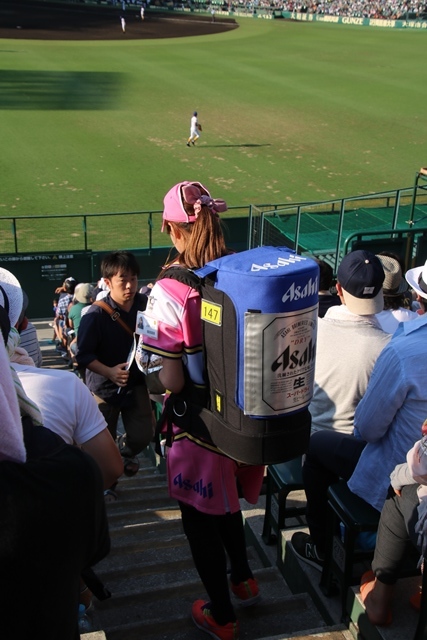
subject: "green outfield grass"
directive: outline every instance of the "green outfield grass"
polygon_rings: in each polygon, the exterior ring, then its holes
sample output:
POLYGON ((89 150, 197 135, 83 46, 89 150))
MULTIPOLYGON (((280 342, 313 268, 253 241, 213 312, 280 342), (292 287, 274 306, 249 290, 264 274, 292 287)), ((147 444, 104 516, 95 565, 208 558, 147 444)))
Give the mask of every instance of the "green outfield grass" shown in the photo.
POLYGON ((232 205, 322 200, 410 186, 419 167, 427 163, 427 89, 425 59, 427 34, 414 31, 241 19, 239 29, 224 34, 199 37, 140 41, 82 42, 0 41, 0 164, 0 216, 161 209, 163 195, 174 182, 192 178, 206 183, 215 196, 224 198, 232 205), (204 130, 198 148, 185 147, 192 110, 197 109, 204 130))

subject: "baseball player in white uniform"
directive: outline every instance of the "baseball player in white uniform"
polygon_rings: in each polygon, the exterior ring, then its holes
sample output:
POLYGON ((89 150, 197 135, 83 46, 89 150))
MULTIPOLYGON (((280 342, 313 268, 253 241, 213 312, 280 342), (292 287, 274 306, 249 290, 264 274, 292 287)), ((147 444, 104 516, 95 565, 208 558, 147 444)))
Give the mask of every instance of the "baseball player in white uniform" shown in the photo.
POLYGON ((192 117, 191 118, 190 131, 190 135, 186 143, 188 147, 190 147, 190 143, 194 145, 197 140, 198 140, 200 136, 201 126, 198 122, 197 113, 195 110, 192 117))

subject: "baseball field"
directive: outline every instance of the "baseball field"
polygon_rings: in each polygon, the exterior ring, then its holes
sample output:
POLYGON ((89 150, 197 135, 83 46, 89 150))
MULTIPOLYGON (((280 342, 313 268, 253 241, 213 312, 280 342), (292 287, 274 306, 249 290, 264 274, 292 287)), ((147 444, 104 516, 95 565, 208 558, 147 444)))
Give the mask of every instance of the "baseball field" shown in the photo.
POLYGON ((427 163, 427 90, 425 56, 427 33, 420 31, 300 23, 288 21, 239 18, 222 28, 208 16, 183 30, 182 22, 147 15, 144 21, 130 11, 126 16, 126 33, 122 33, 118 14, 103 26, 91 17, 75 24, 66 13, 58 24, 46 13, 37 31, 31 29, 24 15, 7 29, 0 29, 0 165, 0 216, 93 213, 161 209, 163 195, 174 182, 189 179, 203 181, 215 197, 222 197, 231 205, 324 200, 410 186, 419 167, 427 163), (191 115, 197 109, 204 131, 195 147, 186 147, 191 115))

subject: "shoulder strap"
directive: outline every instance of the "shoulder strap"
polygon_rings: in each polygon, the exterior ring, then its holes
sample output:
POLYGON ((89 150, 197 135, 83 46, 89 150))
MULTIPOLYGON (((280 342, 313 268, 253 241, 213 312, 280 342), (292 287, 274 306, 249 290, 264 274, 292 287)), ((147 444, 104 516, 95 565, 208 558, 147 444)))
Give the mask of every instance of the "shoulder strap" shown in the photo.
POLYGON ((192 271, 184 267, 178 266, 172 266, 165 270, 160 279, 168 278, 170 279, 174 279, 187 285, 191 287, 200 293, 201 293, 201 279, 192 271))
POLYGON ((93 304, 100 307, 109 314, 113 321, 117 321, 122 328, 129 334, 133 336, 134 334, 128 325, 121 319, 120 314, 118 310, 114 310, 110 305, 103 300, 97 300, 93 304))
MULTIPOLYGON (((170 447, 174 439, 172 429, 172 424, 176 424, 187 436, 190 432, 193 436, 202 438, 200 442, 205 441, 208 446, 214 446, 205 423, 200 417, 200 413, 207 404, 209 399, 208 387, 209 381, 205 365, 205 376, 207 388, 203 389, 197 387, 191 379, 187 370, 184 365, 185 386, 179 393, 171 393, 164 404, 163 411, 157 425, 157 433, 162 433, 165 422, 167 426, 166 433, 166 445, 170 447), (185 407, 184 411, 181 415, 182 407, 185 407)), ((174 279, 194 289, 202 296, 202 286, 204 281, 191 270, 178 265, 167 268, 158 280, 166 278, 174 279)), ((206 364, 205 346, 203 344, 203 357, 206 364)), ((160 453, 160 445, 158 445, 157 453, 160 453)), ((209 410, 206 415, 211 415, 209 410)))

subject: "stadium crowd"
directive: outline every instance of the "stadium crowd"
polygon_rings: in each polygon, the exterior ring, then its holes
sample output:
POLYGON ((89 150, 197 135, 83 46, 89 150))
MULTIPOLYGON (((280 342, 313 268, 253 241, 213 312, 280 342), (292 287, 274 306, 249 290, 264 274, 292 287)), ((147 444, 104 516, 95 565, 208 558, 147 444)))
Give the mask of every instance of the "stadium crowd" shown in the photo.
POLYGON ((376 19, 400 20, 419 19, 427 14, 427 3, 416 0, 329 0, 322 1, 318 0, 309 1, 298 0, 232 0, 228 2, 211 2, 212 7, 221 4, 224 11, 242 11, 255 14, 257 10, 270 11, 281 11, 322 15, 353 17, 376 19))
POLYGON ((414 0, 410 0, 406 3, 401 0, 378 0, 374 1, 360 0, 335 0, 323 2, 315 2, 309 3, 292 1, 282 3, 284 11, 292 11, 316 14, 320 15, 347 16, 378 19, 406 20, 410 17, 418 17, 427 11, 425 4, 414 0))

